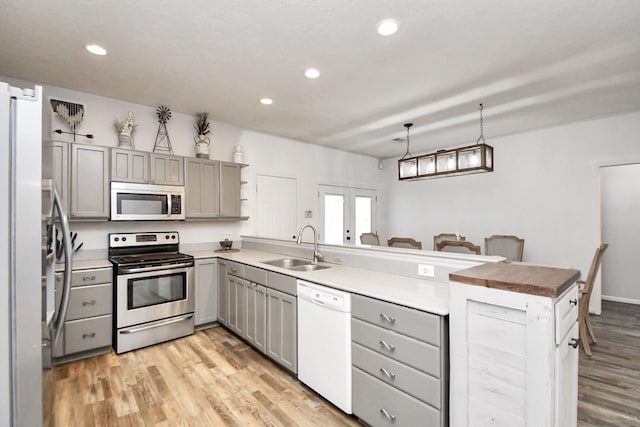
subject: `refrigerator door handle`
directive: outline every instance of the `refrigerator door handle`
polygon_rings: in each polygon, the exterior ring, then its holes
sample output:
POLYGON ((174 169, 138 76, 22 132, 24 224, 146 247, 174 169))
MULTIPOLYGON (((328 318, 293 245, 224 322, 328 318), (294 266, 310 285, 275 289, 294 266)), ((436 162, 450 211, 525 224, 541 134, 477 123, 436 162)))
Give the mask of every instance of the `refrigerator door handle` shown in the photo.
POLYGON ((62 288, 60 308, 56 314, 55 320, 52 324, 52 347, 56 345, 63 328, 69 303, 72 271, 72 249, 70 239, 70 229, 66 212, 64 210, 61 200, 55 187, 52 188, 53 198, 53 203, 60 218, 60 223, 62 230, 62 241, 64 252, 65 265, 64 274, 64 280, 62 288))

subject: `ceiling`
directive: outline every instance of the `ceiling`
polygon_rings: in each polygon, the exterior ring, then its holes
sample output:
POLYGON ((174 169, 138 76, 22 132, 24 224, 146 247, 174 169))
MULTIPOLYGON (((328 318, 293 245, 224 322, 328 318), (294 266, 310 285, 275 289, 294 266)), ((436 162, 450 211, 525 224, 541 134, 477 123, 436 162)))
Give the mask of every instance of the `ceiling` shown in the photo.
POLYGON ((634 0, 395 0, 281 0, 97 1, 2 0, 0 7, 0 75, 72 89, 151 106, 166 104, 174 111, 192 114, 209 111, 211 119, 253 130, 382 158, 401 156, 405 148, 403 123, 413 122, 410 141, 413 154, 475 142, 480 134, 478 104, 484 103, 484 133, 487 143, 499 136, 640 109, 640 1, 634 0), (400 27, 396 34, 385 38, 376 33, 376 24, 384 18, 396 18, 400 27), (89 54, 83 46, 95 42, 110 52, 103 58, 89 54), (313 66, 322 72, 317 80, 306 79, 303 71, 313 66), (264 106, 257 101, 264 96, 275 100, 272 106, 264 106))

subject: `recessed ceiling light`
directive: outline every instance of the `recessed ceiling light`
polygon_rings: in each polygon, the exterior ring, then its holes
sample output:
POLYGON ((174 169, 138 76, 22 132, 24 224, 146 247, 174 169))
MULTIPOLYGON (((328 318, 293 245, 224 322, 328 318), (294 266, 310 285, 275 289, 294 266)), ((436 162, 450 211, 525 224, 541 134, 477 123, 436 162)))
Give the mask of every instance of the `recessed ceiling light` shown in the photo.
POLYGON ((86 46, 86 49, 93 54, 103 56, 107 54, 107 51, 103 48, 97 45, 91 44, 86 46))
POLYGON ((262 98, 261 100, 260 98, 260 103, 264 104, 265 105, 271 105, 273 102, 273 100, 269 98, 262 98))
POLYGON ((387 36, 395 34, 398 29, 398 24, 396 20, 392 19, 386 19, 381 21, 377 25, 377 30, 379 34, 383 36, 387 36))
POLYGON ((314 68, 310 68, 305 71, 305 76, 310 79, 314 79, 319 77, 320 76, 320 72, 316 69, 314 68))

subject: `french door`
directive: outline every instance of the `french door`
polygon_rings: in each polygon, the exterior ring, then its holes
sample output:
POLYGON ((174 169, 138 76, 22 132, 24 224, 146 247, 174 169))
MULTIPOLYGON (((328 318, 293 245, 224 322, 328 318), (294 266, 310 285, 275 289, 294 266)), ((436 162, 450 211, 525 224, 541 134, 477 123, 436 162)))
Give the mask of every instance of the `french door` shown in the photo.
POLYGON ((329 244, 353 244, 360 245, 360 234, 367 232, 375 232, 377 224, 377 198, 375 190, 324 185, 319 185, 320 240, 329 244))

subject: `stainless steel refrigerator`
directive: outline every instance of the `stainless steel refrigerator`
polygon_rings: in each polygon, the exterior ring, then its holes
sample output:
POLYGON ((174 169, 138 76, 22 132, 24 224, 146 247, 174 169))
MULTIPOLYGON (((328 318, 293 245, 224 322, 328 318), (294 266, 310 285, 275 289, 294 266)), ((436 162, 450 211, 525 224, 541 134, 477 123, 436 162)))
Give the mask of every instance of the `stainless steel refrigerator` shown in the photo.
POLYGON ((70 283, 71 248, 66 216, 51 180, 42 180, 42 140, 43 92, 41 87, 22 89, 0 82, 0 379, 0 426, 35 426, 48 423, 52 412, 50 373, 51 349, 63 324, 70 283), (66 263, 65 284, 61 290, 63 304, 55 308, 53 271, 55 262, 54 227, 60 228, 66 263))

